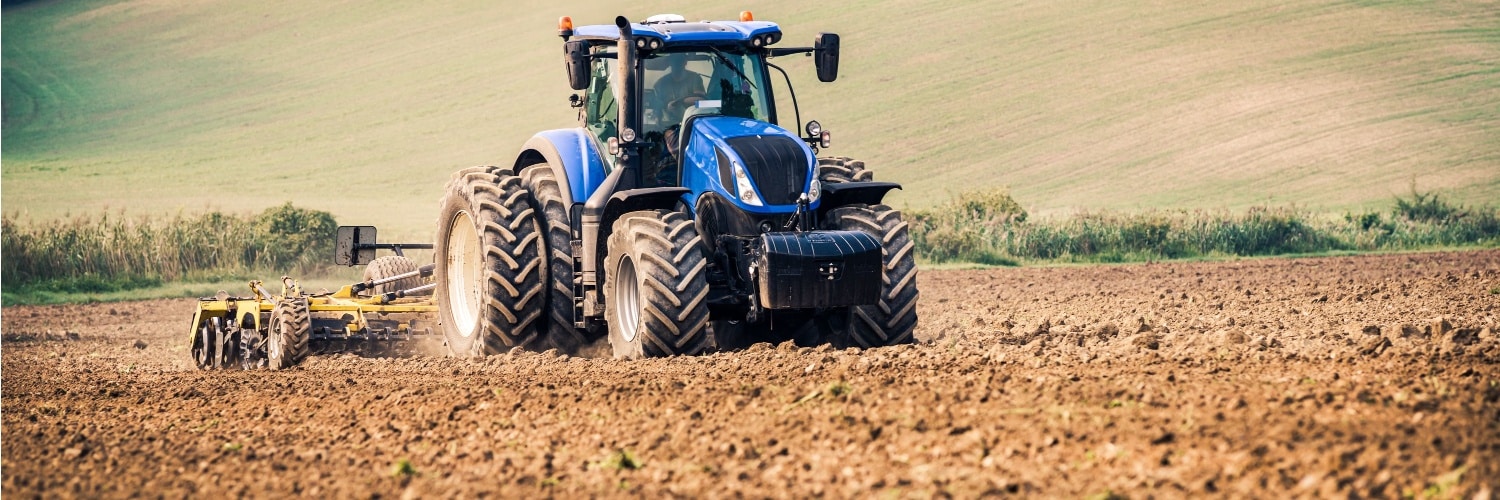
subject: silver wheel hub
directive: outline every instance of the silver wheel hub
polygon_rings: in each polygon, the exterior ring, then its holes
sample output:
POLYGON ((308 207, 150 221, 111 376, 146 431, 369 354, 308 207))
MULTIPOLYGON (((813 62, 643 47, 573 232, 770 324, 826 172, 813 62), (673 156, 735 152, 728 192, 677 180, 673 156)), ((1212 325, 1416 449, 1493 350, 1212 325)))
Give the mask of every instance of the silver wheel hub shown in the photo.
POLYGON ((270 338, 266 341, 267 358, 272 359, 279 360, 283 359, 283 342, 285 338, 285 324, 278 321, 270 332, 270 338))
POLYGON ((470 337, 475 333, 480 309, 483 273, 482 250, 473 220, 468 212, 459 212, 450 223, 446 258, 447 262, 446 272, 447 292, 450 302, 449 307, 458 331, 465 337, 470 337))
POLYGON ((636 336, 640 318, 640 303, 638 282, 635 267, 632 259, 628 256, 621 259, 619 267, 616 271, 614 297, 616 314, 614 319, 619 326, 623 339, 627 342, 633 342, 636 336))

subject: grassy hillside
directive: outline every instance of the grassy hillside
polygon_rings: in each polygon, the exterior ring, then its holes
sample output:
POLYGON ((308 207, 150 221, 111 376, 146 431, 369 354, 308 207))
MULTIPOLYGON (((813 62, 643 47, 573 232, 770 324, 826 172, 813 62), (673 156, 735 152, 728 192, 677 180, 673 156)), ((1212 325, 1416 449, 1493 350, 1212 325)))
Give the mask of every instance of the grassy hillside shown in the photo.
MULTIPOLYGON (((806 117, 817 118, 836 134, 833 152, 868 159, 882 178, 906 184, 895 204, 928 208, 963 190, 1005 184, 1033 214, 1068 213, 1075 209, 1224 208, 1293 203, 1328 212, 1385 206, 1413 182, 1464 203, 1500 200, 1500 10, 1491 2, 1286 1, 1277 3, 1116 1, 906 2, 637 3, 628 16, 677 11, 691 18, 730 18, 748 4, 760 19, 782 22, 789 44, 807 43, 819 31, 839 31, 846 44, 840 82, 818 85, 808 59, 789 61, 806 117)), ((617 8, 605 2, 445 2, 440 6, 408 2, 177 2, 135 1, 30 1, 4 7, 3 211, 42 220, 110 207, 138 213, 204 209, 251 211, 287 202, 333 212, 342 223, 380 224, 392 236, 429 239, 437 201, 450 170, 477 163, 504 163, 533 131, 573 124, 554 28, 560 14, 585 23, 609 23, 617 8)))

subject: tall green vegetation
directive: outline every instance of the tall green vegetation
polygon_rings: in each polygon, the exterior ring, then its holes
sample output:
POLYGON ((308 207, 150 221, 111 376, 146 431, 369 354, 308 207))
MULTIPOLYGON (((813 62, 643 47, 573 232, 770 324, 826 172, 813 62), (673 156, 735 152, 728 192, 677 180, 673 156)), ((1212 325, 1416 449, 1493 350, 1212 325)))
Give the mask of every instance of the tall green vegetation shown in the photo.
POLYGON ((298 208, 288 203, 251 216, 213 211, 197 214, 178 214, 169 218, 127 217, 124 213, 77 217, 59 221, 28 221, 6 215, 0 222, 0 245, 4 245, 0 271, 6 287, 38 288, 61 292, 104 292, 153 286, 188 278, 247 273, 255 269, 272 269, 303 274, 315 272, 331 261, 336 220, 327 212, 298 208))
POLYGON ((1437 194, 1418 192, 1414 187, 1409 197, 1397 197, 1390 212, 1349 213, 1340 218, 1323 217, 1295 207, 1255 207, 1242 212, 1199 210, 1151 210, 1135 213, 1083 212, 1064 218, 1039 221, 1028 220, 1028 213, 1002 188, 963 193, 936 209, 911 212, 913 235, 920 256, 932 262, 973 262, 989 264, 1012 264, 1022 260, 1047 261, 1122 262, 1212 256, 1261 256, 1349 250, 1363 251, 1416 249, 1468 245, 1491 246, 1500 244, 1500 214, 1494 207, 1470 207, 1444 202, 1437 194))

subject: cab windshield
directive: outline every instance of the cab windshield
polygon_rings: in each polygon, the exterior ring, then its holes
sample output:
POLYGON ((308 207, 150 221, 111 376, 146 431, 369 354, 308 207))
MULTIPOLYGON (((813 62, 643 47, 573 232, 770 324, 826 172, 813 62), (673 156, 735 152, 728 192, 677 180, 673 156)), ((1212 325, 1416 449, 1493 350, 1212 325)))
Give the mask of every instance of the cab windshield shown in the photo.
POLYGON ((698 114, 717 114, 769 121, 768 89, 761 70, 759 56, 734 47, 722 48, 696 47, 688 50, 656 52, 644 60, 643 98, 643 132, 662 132, 674 126, 680 126, 685 118, 698 114))

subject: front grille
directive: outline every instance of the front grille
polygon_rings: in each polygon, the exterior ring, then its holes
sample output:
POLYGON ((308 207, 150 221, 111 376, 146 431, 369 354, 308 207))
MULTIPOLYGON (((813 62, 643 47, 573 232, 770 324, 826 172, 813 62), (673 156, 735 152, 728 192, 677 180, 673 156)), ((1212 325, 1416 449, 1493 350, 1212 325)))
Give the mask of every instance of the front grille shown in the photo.
POLYGON ((738 154, 748 174, 758 189, 763 201, 769 205, 784 205, 795 204, 807 182, 809 163, 802 145, 792 138, 777 136, 746 136, 727 139, 726 143, 738 154))

